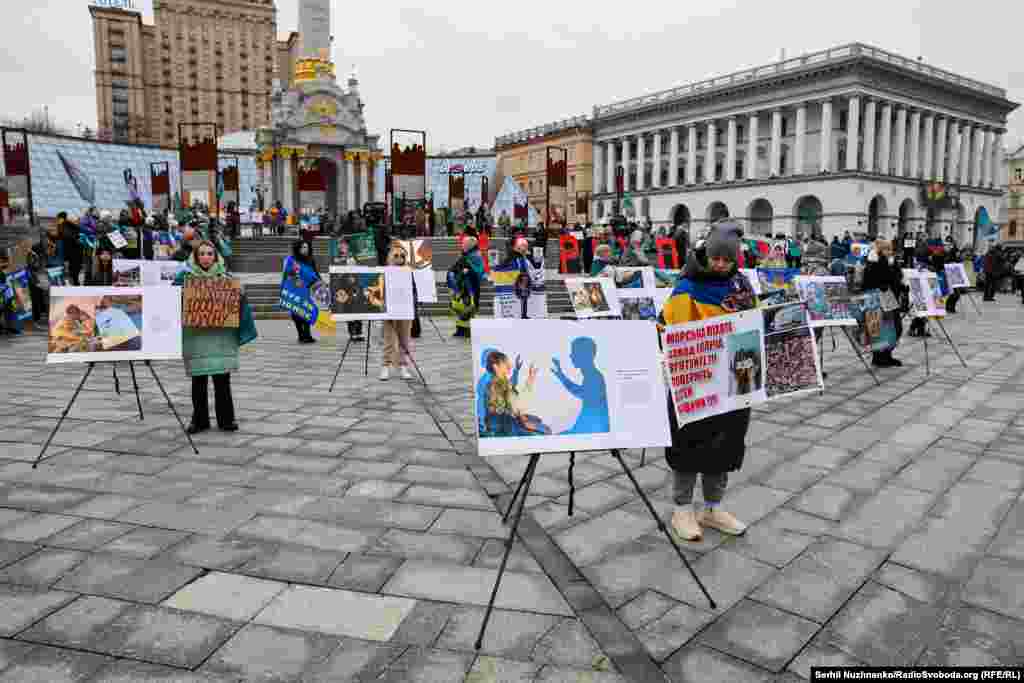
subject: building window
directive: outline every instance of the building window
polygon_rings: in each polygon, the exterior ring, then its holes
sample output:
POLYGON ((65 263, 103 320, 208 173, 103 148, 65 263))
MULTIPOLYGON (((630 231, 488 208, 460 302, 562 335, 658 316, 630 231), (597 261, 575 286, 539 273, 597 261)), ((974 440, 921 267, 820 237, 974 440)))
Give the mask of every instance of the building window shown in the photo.
POLYGON ((1017 233, 1017 223, 1014 219, 1009 222, 1008 233, 1008 238, 1015 238, 1017 233))
POLYGON ((1019 168, 1015 168, 1014 175, 1015 173, 1015 181, 1019 183, 1020 182, 1024 182, 1024 168, 1017 167, 1019 168))
POLYGON ((569 190, 570 194, 574 194, 575 192, 575 176, 570 174, 569 179, 569 190))
POLYGON ((838 118, 839 128, 841 130, 845 130, 847 127, 847 119, 848 111, 841 111, 838 118))
POLYGON ((742 158, 738 158, 735 163, 735 177, 738 179, 742 179, 744 176, 744 163, 742 158))
POLYGON ((111 47, 110 62, 116 64, 125 64, 127 61, 127 52, 125 48, 120 46, 111 47))
POLYGON ((782 115, 781 120, 781 136, 785 138, 788 134, 788 118, 782 115))

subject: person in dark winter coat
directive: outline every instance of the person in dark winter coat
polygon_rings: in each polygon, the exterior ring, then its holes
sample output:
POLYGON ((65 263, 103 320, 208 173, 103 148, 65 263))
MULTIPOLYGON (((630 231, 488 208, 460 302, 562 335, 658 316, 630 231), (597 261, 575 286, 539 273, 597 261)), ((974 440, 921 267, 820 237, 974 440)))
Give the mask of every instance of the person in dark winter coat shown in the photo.
POLYGON ((104 286, 109 287, 114 285, 113 268, 113 261, 115 254, 109 246, 102 245, 97 247, 96 252, 96 266, 87 283, 88 286, 104 286))
MULTIPOLYGON (((711 527, 731 536, 746 532, 746 525, 720 507, 727 485, 729 472, 740 469, 745 455, 745 440, 750 422, 750 408, 742 409, 710 417, 678 427, 674 408, 670 405, 669 410, 672 444, 665 452, 674 476, 674 501, 676 506, 671 522, 676 535, 689 542, 702 539, 702 527, 711 527), (691 502, 699 473, 706 508, 697 514, 691 502)), ((741 230, 736 223, 724 222, 715 226, 705 243, 697 245, 662 312, 659 323, 663 325, 677 325, 756 308, 757 300, 749 282, 738 270, 741 230)))
MULTIPOLYGON (((308 266, 319 276, 318 266, 312 253, 311 244, 305 240, 301 239, 292 243, 292 256, 299 263, 308 266)), ((291 317, 298 334, 298 342, 302 344, 316 343, 316 339, 311 335, 311 324, 292 312, 291 317)))
MULTIPOLYGON (((873 290, 892 292, 897 299, 901 298, 907 289, 903 282, 902 270, 893 263, 892 243, 881 239, 875 241, 875 248, 868 256, 863 278, 863 288, 865 292, 873 290)), ((884 351, 873 352, 872 364, 877 367, 900 367, 902 363, 892 357, 892 349, 884 351)), ((898 339, 902 332, 902 323, 899 311, 893 311, 893 315, 898 339)))
POLYGON ((995 301, 995 297, 999 281, 1004 275, 1006 267, 1005 259, 1001 248, 998 244, 991 247, 983 259, 985 279, 985 287, 983 300, 988 302, 995 301))
POLYGON ((64 256, 67 266, 67 283, 71 286, 78 286, 81 282, 80 277, 83 264, 83 250, 80 241, 80 229, 78 223, 73 220, 68 220, 62 223, 62 233, 64 256))

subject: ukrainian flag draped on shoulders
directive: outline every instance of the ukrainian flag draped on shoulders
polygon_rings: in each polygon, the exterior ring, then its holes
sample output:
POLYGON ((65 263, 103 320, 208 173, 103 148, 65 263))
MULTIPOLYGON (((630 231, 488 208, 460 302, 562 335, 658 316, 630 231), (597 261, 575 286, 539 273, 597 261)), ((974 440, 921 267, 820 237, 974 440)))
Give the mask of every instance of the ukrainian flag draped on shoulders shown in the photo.
POLYGON ((681 277, 677 281, 672 293, 666 302, 660 317, 663 325, 676 325, 757 308, 758 300, 747 278, 738 271, 738 236, 719 229, 711 234, 707 242, 693 251, 681 277), (732 271, 724 273, 713 272, 708 263, 709 256, 729 254, 733 261, 732 271))

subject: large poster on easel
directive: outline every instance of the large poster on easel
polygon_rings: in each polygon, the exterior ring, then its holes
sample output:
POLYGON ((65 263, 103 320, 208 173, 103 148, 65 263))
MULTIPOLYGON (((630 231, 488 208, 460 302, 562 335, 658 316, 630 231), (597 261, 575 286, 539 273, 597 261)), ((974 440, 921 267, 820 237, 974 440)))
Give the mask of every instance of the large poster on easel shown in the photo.
POLYGON ((188 270, 188 263, 175 261, 153 261, 122 259, 114 259, 112 265, 114 286, 145 286, 173 285, 178 274, 188 270))
POLYGON ((971 287, 965 267, 963 263, 948 263, 944 265, 945 273, 950 290, 963 289, 967 289, 971 287))
POLYGON ((823 390, 824 384, 812 321, 805 303, 795 303, 761 309, 764 320, 765 382, 766 398, 770 400, 823 390))
POLYGON ((133 288, 73 287, 54 287, 50 291, 49 330, 47 363, 80 363, 110 361, 174 360, 182 357, 181 337, 182 315, 180 291, 171 287, 133 288))
POLYGON ((413 320, 414 314, 412 271, 405 267, 378 267, 332 266, 330 270, 332 318, 336 321, 373 320, 413 320))
POLYGON ((416 290, 416 300, 420 303, 438 303, 437 288, 435 273, 433 269, 432 252, 432 243, 428 240, 417 239, 400 242, 405 251, 407 256, 407 263, 411 268, 416 290))
POLYGON ((613 325, 591 321, 475 319, 472 323, 474 371, 474 401, 480 456, 633 448, 660 447, 670 445, 665 391, 658 359, 658 343, 656 327, 639 321, 613 325))
POLYGON ((909 288, 910 312, 915 317, 945 317, 946 313, 938 280, 937 274, 929 271, 919 271, 904 269, 904 278, 909 288))
POLYGON ((800 299, 806 304, 812 327, 839 326, 853 326, 857 324, 850 310, 851 297, 848 284, 845 277, 827 276, 797 276, 795 282, 800 299))
POLYGON ((507 265, 494 267, 489 275, 494 287, 494 317, 500 319, 546 319, 548 315, 547 298, 543 259, 537 268, 531 262, 527 267, 527 272, 522 272, 513 262, 507 265))

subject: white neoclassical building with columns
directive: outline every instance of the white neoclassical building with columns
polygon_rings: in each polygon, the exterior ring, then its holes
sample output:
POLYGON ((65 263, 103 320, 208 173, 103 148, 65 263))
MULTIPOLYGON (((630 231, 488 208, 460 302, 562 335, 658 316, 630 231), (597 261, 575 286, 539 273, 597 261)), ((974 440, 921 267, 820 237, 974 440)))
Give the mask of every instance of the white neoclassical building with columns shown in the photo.
POLYGON ((624 191, 631 196, 636 217, 657 223, 687 224, 696 229, 727 215, 738 219, 756 234, 799 234, 818 230, 829 238, 846 230, 890 237, 905 228, 938 236, 952 235, 962 244, 973 240, 973 227, 983 207, 994 220, 1003 186, 1002 139, 1008 114, 1019 105, 1006 99, 1006 90, 861 44, 850 44, 666 91, 594 108, 594 215, 599 222, 616 212, 616 170, 622 168, 624 191), (940 182, 959 192, 959 203, 947 208, 932 208, 924 202, 926 183, 940 182))

